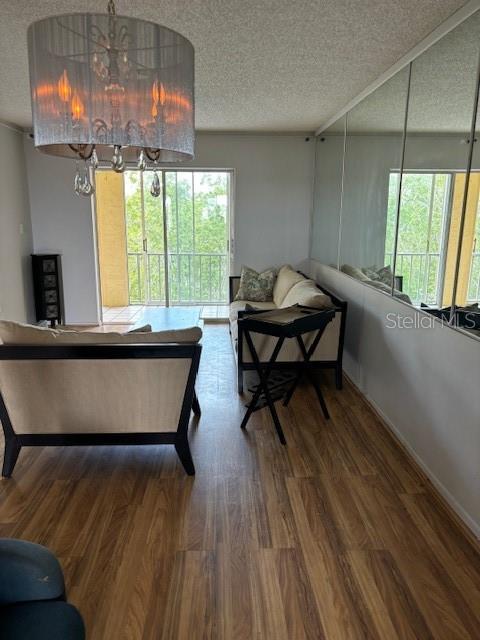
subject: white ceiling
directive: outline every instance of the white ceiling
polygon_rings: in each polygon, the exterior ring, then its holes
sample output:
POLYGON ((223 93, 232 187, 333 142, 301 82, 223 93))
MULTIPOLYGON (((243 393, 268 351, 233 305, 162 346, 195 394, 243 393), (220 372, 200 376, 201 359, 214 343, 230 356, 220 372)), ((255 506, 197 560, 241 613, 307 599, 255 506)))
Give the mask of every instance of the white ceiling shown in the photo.
MULTIPOLYGON (((470 129, 475 99, 475 92, 480 45, 480 12, 476 12, 413 61, 407 124, 408 133, 429 134, 468 133, 470 129)), ((408 68, 405 67, 348 112, 347 130, 350 134, 389 133, 400 133, 404 127, 408 81, 408 68)), ((345 125, 343 117, 329 127, 325 133, 336 133, 343 132, 345 125)))
MULTIPOLYGON (((170 0, 144 0, 140 2, 117 0, 117 13, 155 21, 180 32, 192 41, 196 52, 196 123, 199 130, 264 131, 312 131, 333 115, 451 14, 465 4, 464 0, 170 0)), ((27 127, 31 124, 26 35, 28 25, 39 18, 65 12, 105 12, 106 1, 90 0, 0 0, 0 120, 27 127)))

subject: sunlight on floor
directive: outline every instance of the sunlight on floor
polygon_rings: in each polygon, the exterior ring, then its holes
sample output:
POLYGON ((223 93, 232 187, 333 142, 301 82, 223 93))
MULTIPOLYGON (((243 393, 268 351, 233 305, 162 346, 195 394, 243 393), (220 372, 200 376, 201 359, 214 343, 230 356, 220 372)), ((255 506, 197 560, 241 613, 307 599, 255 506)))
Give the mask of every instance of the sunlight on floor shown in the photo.
MULTIPOLYGON (((145 310, 155 308, 151 306, 139 305, 132 305, 121 307, 103 307, 103 324, 123 324, 127 325, 134 324, 140 319, 145 310)), ((200 318, 207 323, 224 322, 228 320, 229 314, 229 309, 228 305, 207 305, 203 306, 199 305, 201 309, 200 318)))

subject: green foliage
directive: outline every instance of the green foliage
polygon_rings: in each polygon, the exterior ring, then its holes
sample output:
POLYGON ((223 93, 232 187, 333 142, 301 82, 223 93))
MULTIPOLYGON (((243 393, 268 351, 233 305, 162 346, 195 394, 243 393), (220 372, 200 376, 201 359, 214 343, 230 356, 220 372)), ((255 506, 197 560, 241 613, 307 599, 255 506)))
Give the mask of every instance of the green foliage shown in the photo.
MULTIPOLYGON (((444 227, 449 195, 451 176, 446 173, 427 174, 423 173, 405 173, 402 178, 396 273, 403 276, 403 290, 416 302, 437 303, 444 227)), ((394 247, 399 179, 399 173, 392 173, 390 177, 385 252, 385 262, 391 264, 394 247)))
POLYGON ((467 297, 469 301, 480 301, 480 201, 478 209, 477 207, 473 254, 472 257, 471 270, 467 297))
MULTIPOLYGON (((228 258, 227 254, 228 220, 229 174, 225 172, 187 172, 165 171, 169 285, 170 301, 175 302, 225 302, 227 296, 228 258)), ((142 222, 142 178, 139 172, 125 172, 125 195, 127 230, 127 253, 142 254, 144 236, 148 244, 147 256, 129 256, 130 301, 138 302, 147 300, 165 302, 163 204, 163 199, 151 197, 150 190, 153 172, 143 173, 143 205, 145 214, 142 222), (148 276, 145 278, 145 262, 148 276)))

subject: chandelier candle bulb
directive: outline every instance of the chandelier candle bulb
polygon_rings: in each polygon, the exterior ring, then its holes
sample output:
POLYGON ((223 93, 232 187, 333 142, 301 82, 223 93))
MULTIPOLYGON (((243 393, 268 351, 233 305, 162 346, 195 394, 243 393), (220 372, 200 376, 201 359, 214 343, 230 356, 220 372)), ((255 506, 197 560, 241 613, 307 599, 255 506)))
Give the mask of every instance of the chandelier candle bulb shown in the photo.
MULTIPOLYGON (((163 26, 147 21, 116 14, 111 0, 106 14, 85 13, 53 16, 33 23, 28 29, 28 42, 34 141, 36 147, 45 153, 82 160, 94 168, 101 162, 109 162, 115 171, 122 171, 128 162, 146 168, 146 158, 153 162, 178 162, 192 159, 194 152, 194 48, 185 37, 163 26)), ((76 180, 76 191, 82 193, 91 189, 77 188, 90 180, 79 176, 76 180)))

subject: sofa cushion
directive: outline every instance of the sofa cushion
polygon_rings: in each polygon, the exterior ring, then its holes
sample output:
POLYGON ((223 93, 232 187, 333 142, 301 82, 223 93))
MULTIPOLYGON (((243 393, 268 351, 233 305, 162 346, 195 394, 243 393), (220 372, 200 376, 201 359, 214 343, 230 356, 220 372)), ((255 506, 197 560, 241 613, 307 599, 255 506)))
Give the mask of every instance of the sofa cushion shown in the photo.
POLYGON ((289 265, 283 265, 278 273, 273 290, 273 300, 277 307, 281 307, 285 297, 294 285, 306 279, 305 277, 296 271, 289 265))
POLYGON ((123 334, 115 332, 83 332, 52 329, 23 324, 10 321, 0 321, 0 338, 4 344, 31 345, 42 344, 132 344, 151 343, 155 344, 162 343, 196 343, 202 338, 202 331, 198 326, 186 329, 139 333, 131 333, 123 334))
POLYGON ((239 288, 234 300, 245 300, 257 302, 262 302, 271 301, 273 297, 273 289, 276 278, 276 270, 270 269, 264 271, 260 273, 246 266, 242 266, 239 288))
POLYGON ((348 264, 345 264, 341 266, 340 270, 347 275, 356 279, 360 281, 365 282, 369 280, 368 276, 359 268, 348 264))
MULTIPOLYGON (((374 288, 390 295, 391 295, 392 291, 391 285, 388 285, 378 280, 377 281, 369 280, 366 284, 374 288)), ((394 296, 400 300, 409 304, 411 304, 411 300, 408 295, 395 289, 394 290, 394 296)))
POLYGON ((369 280, 376 281, 380 281, 380 279, 377 273, 377 268, 375 265, 371 267, 363 267, 361 270, 367 278, 369 280))
MULTIPOLYGON (((238 312, 245 310, 247 304, 250 304, 249 301, 243 300, 237 300, 230 304, 229 317, 231 322, 238 320, 238 312)), ((257 302, 253 305, 256 309, 267 310, 275 309, 277 307, 273 301, 269 301, 267 302, 257 302)))
MULTIPOLYGON (((238 336, 238 312, 245 310, 247 304, 249 304, 248 301, 242 300, 238 300, 230 304, 229 316, 230 322, 230 331, 233 339, 236 341, 238 336)), ((257 302, 253 305, 256 309, 269 310, 277 308, 273 301, 268 302, 257 302)))
POLYGON ((127 332, 128 334, 135 333, 147 333, 152 332, 152 327, 149 323, 140 327, 132 329, 127 332))
POLYGON ((388 286, 392 287, 393 277, 393 273, 391 268, 389 264, 377 270, 377 276, 380 282, 382 282, 388 286))
POLYGON ((282 308, 288 307, 297 304, 317 308, 332 308, 334 305, 329 296, 320 291, 313 280, 303 279, 303 281, 296 284, 292 287, 285 297, 281 305, 282 308))

